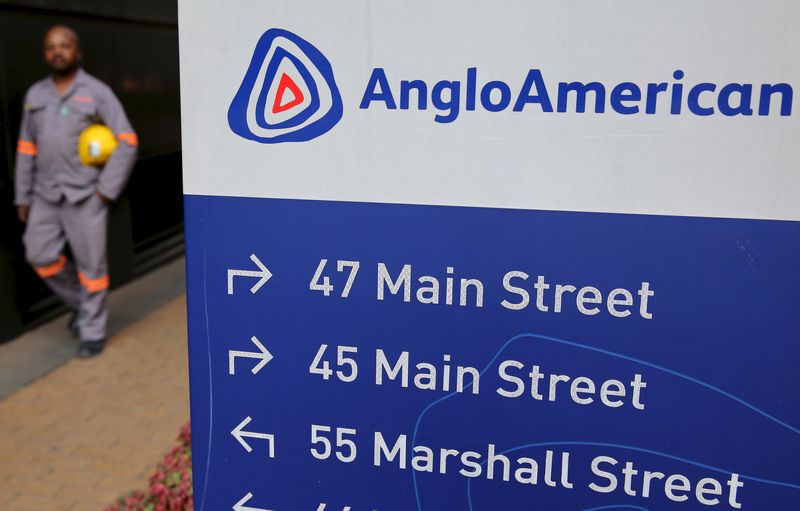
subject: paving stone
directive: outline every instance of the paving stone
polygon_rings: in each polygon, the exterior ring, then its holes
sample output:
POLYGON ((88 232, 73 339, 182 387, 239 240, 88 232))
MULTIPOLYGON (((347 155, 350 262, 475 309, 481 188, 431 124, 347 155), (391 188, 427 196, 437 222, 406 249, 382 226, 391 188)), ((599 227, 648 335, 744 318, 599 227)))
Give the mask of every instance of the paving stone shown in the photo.
POLYGON ((157 463, 174 443, 180 428, 189 418, 187 351, 185 315, 185 297, 181 296, 151 313, 110 338, 106 350, 98 357, 88 360, 73 359, 0 401, 0 504, 1 509, 72 511, 94 510, 100 511, 117 497, 136 489, 145 489, 149 477, 157 463))

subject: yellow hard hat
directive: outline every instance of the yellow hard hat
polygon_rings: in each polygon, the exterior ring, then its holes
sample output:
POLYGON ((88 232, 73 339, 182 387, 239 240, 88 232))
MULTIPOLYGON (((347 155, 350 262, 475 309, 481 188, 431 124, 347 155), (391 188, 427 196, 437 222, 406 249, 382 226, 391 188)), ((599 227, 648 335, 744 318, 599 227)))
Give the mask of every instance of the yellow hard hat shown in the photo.
POLYGON ((117 142, 113 133, 107 126, 100 124, 93 124, 86 128, 80 135, 78 143, 78 154, 81 163, 86 166, 100 166, 105 164, 117 146, 117 142))

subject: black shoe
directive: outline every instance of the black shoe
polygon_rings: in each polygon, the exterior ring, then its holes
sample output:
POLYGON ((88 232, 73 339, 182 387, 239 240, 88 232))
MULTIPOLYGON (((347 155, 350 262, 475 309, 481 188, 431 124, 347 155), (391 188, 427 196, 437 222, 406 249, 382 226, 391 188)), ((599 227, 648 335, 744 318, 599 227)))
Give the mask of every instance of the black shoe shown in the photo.
POLYGON ((77 311, 73 311, 68 323, 68 329, 71 335, 75 338, 79 338, 79 330, 78 323, 79 311, 75 310, 77 311))
POLYGON ((105 339, 94 341, 81 341, 77 353, 77 358, 90 358, 100 354, 103 350, 105 339))

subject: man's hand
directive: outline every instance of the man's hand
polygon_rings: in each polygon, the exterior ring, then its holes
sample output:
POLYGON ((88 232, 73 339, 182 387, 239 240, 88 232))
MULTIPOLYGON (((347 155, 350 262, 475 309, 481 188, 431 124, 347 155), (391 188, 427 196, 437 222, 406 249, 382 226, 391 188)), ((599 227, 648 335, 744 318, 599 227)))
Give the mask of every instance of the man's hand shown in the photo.
POLYGON ((104 205, 108 205, 111 203, 111 199, 103 195, 103 194, 96 190, 96 193, 97 195, 101 200, 104 205))
POLYGON ((30 207, 29 205, 19 205, 18 204, 17 209, 18 218, 21 223, 26 223, 29 215, 30 207))

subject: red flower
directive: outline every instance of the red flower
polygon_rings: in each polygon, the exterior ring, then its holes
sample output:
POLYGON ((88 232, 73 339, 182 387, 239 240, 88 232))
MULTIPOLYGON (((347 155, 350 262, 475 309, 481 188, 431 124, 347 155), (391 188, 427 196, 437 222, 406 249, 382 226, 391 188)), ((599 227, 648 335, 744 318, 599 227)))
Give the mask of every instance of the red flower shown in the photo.
POLYGON ((159 511, 192 511, 193 505, 192 471, 191 462, 191 437, 190 424, 186 423, 181 429, 178 439, 180 445, 174 446, 159 464, 150 480, 148 492, 136 491, 118 499, 116 503, 106 508, 105 511, 141 511, 148 509, 159 511))

